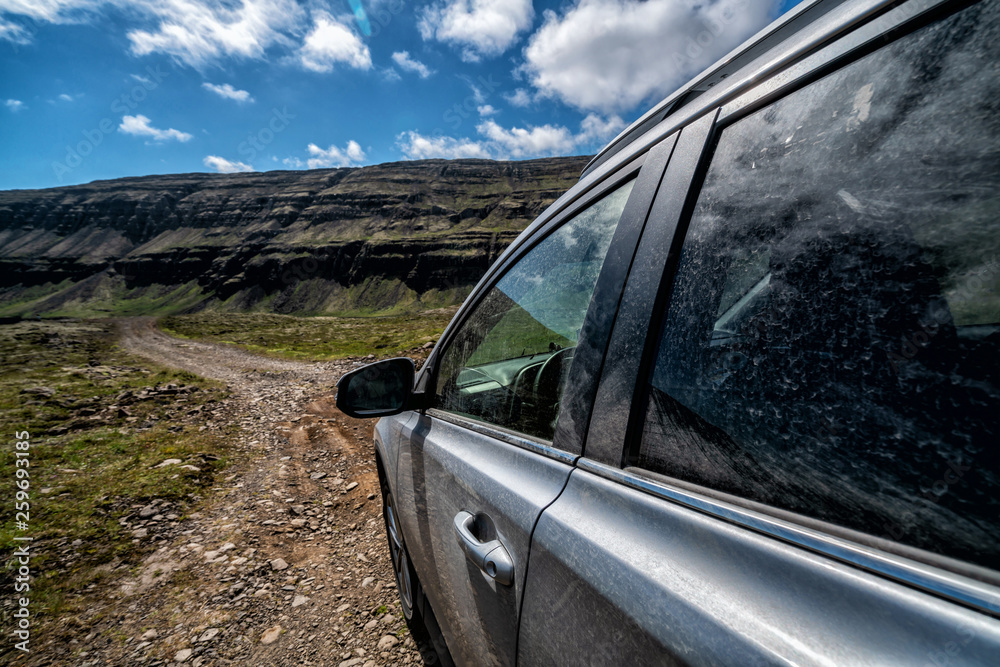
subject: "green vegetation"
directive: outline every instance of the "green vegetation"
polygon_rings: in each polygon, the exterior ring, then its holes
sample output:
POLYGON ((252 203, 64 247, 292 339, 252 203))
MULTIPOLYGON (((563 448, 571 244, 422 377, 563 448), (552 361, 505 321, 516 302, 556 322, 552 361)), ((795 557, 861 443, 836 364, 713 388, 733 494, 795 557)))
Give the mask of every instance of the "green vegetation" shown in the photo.
MULTIPOLYGON (((469 366, 473 366, 548 352, 575 345, 575 341, 571 340, 547 327, 520 306, 510 302, 509 309, 489 332, 465 363, 469 366)), ((492 294, 495 302, 497 291, 492 294)))
POLYGON ((155 285, 139 288, 128 288, 121 276, 113 277, 101 274, 90 279, 86 284, 64 281, 57 285, 47 285, 16 293, 16 299, 0 304, 0 316, 18 316, 28 317, 37 312, 43 312, 45 317, 71 317, 90 318, 177 313, 192 308, 211 296, 200 288, 195 280, 182 285, 155 285))
POLYGON ((236 345, 251 352, 284 358, 326 360, 373 354, 383 356, 399 354, 437 340, 454 314, 454 309, 443 309, 414 316, 362 317, 320 317, 310 318, 258 313, 204 313, 166 317, 158 323, 161 329, 175 336, 236 345))
POLYGON ((223 312, 273 312, 305 316, 346 314, 404 314, 460 304, 490 262, 539 214, 578 181, 586 156, 511 162, 467 161, 425 161, 375 165, 348 171, 273 172, 220 179, 199 174, 132 178, 45 190, 0 192, 0 209, 8 211, 5 242, 17 252, 0 260, 7 274, 30 276, 28 283, 9 285, 0 296, 0 318, 19 316, 105 317, 143 315, 161 316, 212 310, 223 312), (86 215, 80 220, 80 201, 86 201, 86 215))
POLYGON ((74 282, 68 279, 56 284, 49 283, 10 290, 4 290, 0 295, 0 316, 18 315, 30 312, 32 305, 53 294, 69 289, 73 286, 74 282))
POLYGON ((457 284, 445 289, 431 289, 419 294, 397 278, 369 276, 357 284, 343 286, 336 282, 320 278, 297 279, 285 288, 262 295, 257 285, 249 284, 224 300, 220 300, 193 281, 179 285, 154 285, 128 288, 122 277, 100 274, 83 283, 65 282, 24 291, 15 290, 15 294, 5 303, 0 295, 0 317, 20 316, 30 319, 38 312, 47 318, 56 317, 86 318, 171 315, 194 311, 271 313, 275 312, 305 316, 320 315, 410 315, 433 309, 460 305, 471 291, 472 284, 457 284))
POLYGON ((13 536, 32 536, 32 605, 42 616, 75 609, 76 593, 120 565, 129 565, 146 545, 133 543, 133 536, 118 521, 155 498, 170 502, 179 514, 213 483, 214 474, 226 465, 226 448, 235 427, 200 431, 188 414, 208 409, 226 396, 222 386, 190 374, 162 369, 128 355, 113 344, 111 325, 105 322, 45 321, 0 325, 0 423, 6 442, 0 450, 0 497, 10 500, 0 520, 0 540, 6 554, 0 562, 0 588, 12 590, 16 564, 11 559, 13 536), (27 531, 17 530, 15 511, 15 440, 29 440, 30 507, 27 531), (177 466, 155 467, 169 457, 197 465, 198 471, 177 466))

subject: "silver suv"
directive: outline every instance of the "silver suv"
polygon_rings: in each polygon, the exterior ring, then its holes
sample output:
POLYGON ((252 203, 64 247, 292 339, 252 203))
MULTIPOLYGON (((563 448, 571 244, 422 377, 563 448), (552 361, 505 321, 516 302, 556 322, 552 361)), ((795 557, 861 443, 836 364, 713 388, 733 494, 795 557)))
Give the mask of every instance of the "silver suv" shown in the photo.
POLYGON ((458 313, 418 375, 409 359, 386 360, 346 375, 339 384, 338 405, 353 417, 382 417, 374 433, 387 530, 403 609, 429 660, 461 664, 998 665, 1000 657, 1000 1, 822 0, 803 4, 641 118, 592 161, 577 184, 530 226, 492 267, 458 313))

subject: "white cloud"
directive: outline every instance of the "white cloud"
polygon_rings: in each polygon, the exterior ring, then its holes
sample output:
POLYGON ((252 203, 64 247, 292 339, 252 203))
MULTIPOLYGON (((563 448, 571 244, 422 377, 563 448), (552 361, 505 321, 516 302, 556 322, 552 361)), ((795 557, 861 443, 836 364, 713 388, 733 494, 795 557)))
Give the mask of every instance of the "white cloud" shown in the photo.
POLYGON ((412 59, 407 51, 403 51, 392 53, 392 60, 403 70, 414 72, 422 78, 427 78, 433 73, 426 65, 414 59, 412 59))
POLYGON ((251 172, 256 171, 251 165, 241 162, 228 160, 219 156, 209 155, 202 160, 205 165, 219 173, 228 173, 251 172))
POLYGON ((404 132, 397 137, 397 145, 408 159, 445 158, 467 158, 518 159, 571 154, 580 150, 591 151, 600 147, 624 127, 625 123, 618 117, 603 118, 595 114, 590 114, 581 121, 580 131, 574 134, 567 127, 550 125, 504 128, 491 119, 484 120, 475 128, 482 138, 478 140, 440 136, 427 137, 415 131, 404 132))
MULTIPOLYGON (((306 147, 311 157, 305 162, 309 169, 336 167, 346 167, 363 162, 367 155, 356 141, 350 140, 343 150, 333 145, 324 150, 315 144, 311 143, 306 147)), ((300 161, 294 160, 295 165, 301 165, 300 161)), ((294 163, 285 160, 289 164, 294 163)))
POLYGON ((488 149, 481 143, 466 138, 460 139, 449 137, 425 136, 413 130, 399 134, 397 138, 397 144, 405 156, 410 159, 419 159, 442 158, 450 159, 465 158, 488 158, 492 157, 488 149))
POLYGON ((254 98, 250 95, 248 91, 244 90, 235 89, 232 85, 227 83, 220 85, 204 82, 202 87, 224 98, 230 99, 240 103, 254 102, 254 98))
POLYGON ((7 20, 18 14, 39 23, 65 23, 91 21, 108 9, 124 11, 125 31, 132 55, 166 54, 177 62, 201 70, 227 59, 263 59, 276 50, 283 56, 291 56, 304 67, 314 71, 327 72, 340 63, 366 71, 372 67, 369 49, 354 31, 351 15, 335 16, 321 9, 310 13, 307 8, 328 4, 324 2, 289 0, 123 0, 0 0, 0 39, 17 43, 29 43, 31 33, 17 21, 7 20))
POLYGON ((135 74, 131 74, 130 77, 136 81, 148 85, 152 85, 152 80, 147 77, 135 74))
POLYGON ((603 118, 597 114, 592 113, 587 115, 581 123, 581 131, 577 136, 577 144, 599 143, 603 145, 622 131, 626 126, 625 122, 617 115, 603 118))
POLYGON ((519 107, 526 107, 530 105, 532 101, 532 99, 528 91, 522 88, 517 88, 513 94, 508 94, 504 95, 505 98, 511 105, 519 107))
POLYGON ((300 64, 307 69, 323 73, 332 71, 336 64, 342 63, 354 68, 366 70, 372 67, 371 55, 368 48, 351 28, 325 12, 319 11, 314 16, 314 26, 306 36, 299 53, 300 64))
POLYGON ((481 88, 476 85, 470 77, 463 75, 456 75, 461 79, 469 86, 473 96, 473 98, 477 105, 481 105, 485 103, 486 97, 481 88))
MULTIPOLYGON (((290 34, 299 34, 307 16, 305 10, 294 0, 130 0, 3 0, 0 4, 0 13, 26 16, 38 22, 59 23, 84 22, 97 15, 106 7, 126 10, 128 18, 140 24, 127 32, 133 55, 162 53, 190 66, 201 68, 226 57, 260 58, 269 47, 276 44, 291 44, 290 34)), ((27 33, 22 27, 0 20, 0 38, 25 41, 27 33)))
POLYGON ((26 107, 22 101, 15 99, 7 99, 5 102, 5 106, 13 112, 18 112, 26 107))
POLYGON ((166 54, 177 62, 202 70, 228 59, 264 59, 272 49, 292 55, 304 68, 326 73, 339 63, 366 70, 371 68, 371 57, 368 48, 352 28, 353 22, 351 16, 336 17, 320 9, 309 14, 308 8, 327 4, 322 2, 290 0, 126 0, 0 0, 0 40, 27 44, 32 36, 20 23, 7 20, 13 15, 21 15, 42 23, 84 22, 99 16, 107 8, 124 10, 128 23, 125 31, 132 55, 166 54))
POLYGON ((441 0, 420 11, 418 27, 424 40, 434 39, 461 48, 461 56, 465 61, 475 62, 486 56, 495 56, 504 52, 517 40, 518 34, 530 28, 534 17, 534 13, 531 0, 507 0, 503 3, 492 0, 441 0))
POLYGON ((0 39, 9 42, 20 45, 25 45, 31 42, 31 37, 27 30, 22 26, 16 23, 7 20, 0 16, 0 39))
POLYGON ((477 111, 481 117, 485 117, 494 115, 499 112, 490 104, 485 104, 477 107, 477 111))
POLYGON ((0 12, 28 17, 33 20, 54 23, 69 23, 81 21, 89 14, 98 9, 101 5, 106 4, 106 0, 3 0, 0 4, 0 12))
POLYGON ((559 155, 571 152, 575 146, 574 137, 567 128, 548 124, 530 128, 518 128, 504 129, 492 120, 488 120, 477 126, 477 131, 499 147, 502 154, 515 158, 544 155, 559 155))
POLYGON ((719 0, 715 2, 693 3, 683 0, 579 0, 563 14, 546 10, 543 25, 531 38, 526 49, 523 70, 540 93, 581 109, 608 112, 628 110, 640 103, 661 98, 716 61, 766 24, 777 12, 777 0, 719 0))
POLYGON ((74 98, 71 95, 64 93, 58 96, 60 100, 62 100, 68 102, 72 102, 74 98))
POLYGON ((174 129, 163 130, 150 126, 150 119, 142 114, 134 116, 125 115, 119 127, 120 132, 137 136, 147 136, 152 138, 157 141, 174 140, 185 142, 191 139, 193 135, 174 129))
POLYGON ((271 45, 291 42, 284 32, 298 30, 305 17, 305 11, 293 0, 242 0, 232 3, 207 0, 142 0, 129 6, 151 18, 158 24, 153 30, 131 30, 127 35, 132 44, 131 51, 136 55, 162 53, 172 56, 178 61, 196 68, 202 68, 225 57, 260 58, 271 45))

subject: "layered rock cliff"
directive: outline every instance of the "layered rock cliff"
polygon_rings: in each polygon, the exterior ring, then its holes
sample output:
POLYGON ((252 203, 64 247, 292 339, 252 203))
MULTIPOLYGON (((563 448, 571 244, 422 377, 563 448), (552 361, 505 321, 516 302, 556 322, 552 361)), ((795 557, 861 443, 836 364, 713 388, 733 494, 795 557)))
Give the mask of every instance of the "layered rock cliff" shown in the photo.
POLYGON ((432 308, 457 303, 519 232, 576 181, 588 157, 571 157, 515 162, 476 160, 434 160, 392 163, 360 168, 233 174, 191 174, 128 178, 43 190, 0 191, 0 315, 57 314, 78 315, 160 313, 213 309, 311 313, 432 308))

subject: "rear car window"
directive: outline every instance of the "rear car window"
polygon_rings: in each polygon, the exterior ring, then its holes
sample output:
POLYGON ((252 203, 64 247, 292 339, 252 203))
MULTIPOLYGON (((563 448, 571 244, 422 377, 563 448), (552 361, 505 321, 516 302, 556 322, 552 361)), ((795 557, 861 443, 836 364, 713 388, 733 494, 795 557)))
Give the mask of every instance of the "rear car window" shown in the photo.
POLYGON ((970 563, 1000 569, 1000 237, 1000 40, 997 2, 984 2, 918 31, 742 119, 722 131, 689 225, 649 387, 649 399, 635 465, 698 485, 970 563))

